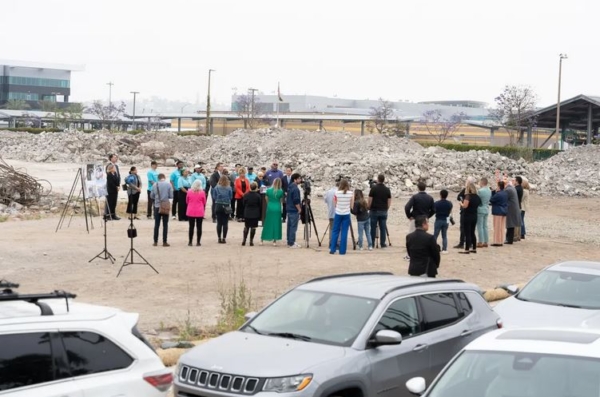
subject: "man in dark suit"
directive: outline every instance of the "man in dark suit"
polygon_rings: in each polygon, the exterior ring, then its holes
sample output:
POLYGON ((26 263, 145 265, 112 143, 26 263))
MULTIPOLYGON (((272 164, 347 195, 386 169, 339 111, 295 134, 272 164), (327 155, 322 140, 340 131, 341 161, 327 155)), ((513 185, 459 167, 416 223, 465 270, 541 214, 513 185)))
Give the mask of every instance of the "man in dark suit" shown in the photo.
POLYGON ((412 276, 419 276, 426 275, 429 277, 435 277, 437 274, 437 270, 440 264, 440 249, 433 235, 427 233, 429 226, 427 216, 416 216, 415 223, 416 230, 406 236, 406 246, 410 260, 408 274, 412 276))
MULTIPOLYGON (((206 188, 206 192, 207 196, 210 188, 214 189, 218 183, 223 171, 223 163, 217 163, 213 173, 210 178, 207 184, 206 188)), ((216 207, 214 199, 212 199, 211 212, 213 223, 216 223, 216 207)), ((208 195, 207 198, 208 200, 208 195)))
MULTIPOLYGON (((109 163, 107 165, 105 170, 108 177, 108 169, 110 165, 114 166, 116 172, 113 173, 111 182, 116 182, 119 187, 121 186, 121 179, 120 172, 119 168, 117 164, 118 160, 118 156, 115 154, 108 154, 109 163)), ((105 218, 111 218, 111 215, 108 206, 105 206, 104 214, 105 218)), ((112 214, 112 218, 118 218, 116 214, 112 214)), ((117 196, 118 198, 118 191, 117 196)))
POLYGON ((282 179, 282 189, 284 193, 284 197, 282 209, 282 220, 284 224, 286 221, 286 199, 285 199, 289 185, 292 183, 291 177, 293 173, 292 167, 288 166, 287 168, 286 166, 285 174, 282 179))

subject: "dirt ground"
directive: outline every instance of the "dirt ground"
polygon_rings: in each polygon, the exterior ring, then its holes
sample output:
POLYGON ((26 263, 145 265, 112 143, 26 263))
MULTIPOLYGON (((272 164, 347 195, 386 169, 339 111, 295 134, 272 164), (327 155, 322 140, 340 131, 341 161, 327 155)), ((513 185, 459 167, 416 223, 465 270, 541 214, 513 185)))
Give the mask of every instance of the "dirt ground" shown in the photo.
MULTIPOLYGON (((154 273, 148 266, 131 266, 124 268, 119 278, 115 277, 131 246, 126 231, 129 224, 125 219, 107 223, 108 249, 116 258, 116 263, 97 259, 87 262, 103 249, 103 230, 100 218, 93 218, 94 228, 87 234, 83 217, 74 216, 70 224, 55 232, 59 219, 56 215, 39 220, 17 221, 9 220, 0 224, 0 279, 4 278, 21 284, 20 292, 36 292, 62 289, 78 294, 78 301, 114 306, 141 314, 140 327, 145 330, 181 325, 188 319, 197 326, 215 324, 220 308, 220 291, 243 279, 250 289, 257 305, 262 306, 289 288, 317 276, 347 272, 390 271, 400 275, 406 274, 408 262, 404 261, 407 224, 402 211, 406 199, 394 199, 389 225, 392 246, 384 250, 364 251, 349 251, 346 256, 328 255, 326 247, 319 247, 314 232, 308 249, 289 250, 284 246, 241 246, 243 224, 231 222, 227 245, 217 245, 215 225, 205 221, 201 247, 187 247, 187 223, 170 220, 169 247, 152 247, 153 221, 144 219, 134 222, 139 234, 133 245, 160 273, 154 273)), ((528 229, 527 239, 509 247, 480 249, 477 255, 462 256, 452 249, 442 257, 439 277, 460 279, 479 284, 484 290, 506 282, 517 283, 524 282, 543 267, 556 261, 572 259, 598 260, 598 250, 600 243, 600 199, 549 198, 532 195, 532 207, 526 217, 528 229)), ((324 202, 315 196, 313 204, 319 235, 323 235, 326 226, 324 202)), ((458 242, 458 225, 449 228, 450 245, 458 242)), ((28 167, 45 172, 40 177, 48 177, 48 170, 57 166, 49 164, 28 167)), ((63 165, 72 172, 60 169, 64 177, 73 175, 74 165, 63 165)), ((73 176, 55 183, 70 187, 73 176)), ((301 227, 297 237, 302 238, 301 227)))

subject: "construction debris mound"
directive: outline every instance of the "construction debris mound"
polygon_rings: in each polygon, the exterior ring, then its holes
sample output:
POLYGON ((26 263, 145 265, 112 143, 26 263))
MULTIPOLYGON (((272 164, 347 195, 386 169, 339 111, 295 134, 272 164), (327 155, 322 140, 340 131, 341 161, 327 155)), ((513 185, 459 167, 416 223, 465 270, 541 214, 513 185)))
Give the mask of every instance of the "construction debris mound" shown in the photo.
POLYGON ((39 202, 42 196, 49 194, 51 189, 46 190, 40 181, 24 172, 18 170, 8 165, 0 156, 0 204, 5 205, 12 205, 13 207, 19 205, 27 206, 35 204, 39 202))
POLYGON ((289 165, 301 174, 311 176, 316 195, 330 188, 338 176, 350 177, 356 188, 368 188, 368 180, 380 173, 385 174, 387 184, 397 196, 414 192, 418 181, 424 181, 429 188, 459 190, 468 176, 479 178, 484 176, 493 181, 496 171, 512 176, 521 175, 527 178, 538 193, 547 195, 600 196, 600 149, 596 146, 574 148, 542 162, 529 163, 523 159, 515 160, 487 151, 458 152, 437 147, 424 147, 408 139, 376 134, 359 136, 344 132, 319 132, 266 128, 255 130, 238 130, 226 136, 185 136, 170 132, 149 132, 138 134, 100 132, 92 133, 75 132, 30 134, 15 132, 0 132, 0 154, 7 158, 38 162, 62 162, 75 163, 106 162, 108 153, 118 153, 122 164, 148 167, 151 160, 157 160, 161 166, 174 166, 176 160, 182 160, 190 166, 201 161, 206 163, 208 173, 217 162, 223 162, 230 167, 236 163, 254 167, 269 166, 276 159, 282 167, 289 165))

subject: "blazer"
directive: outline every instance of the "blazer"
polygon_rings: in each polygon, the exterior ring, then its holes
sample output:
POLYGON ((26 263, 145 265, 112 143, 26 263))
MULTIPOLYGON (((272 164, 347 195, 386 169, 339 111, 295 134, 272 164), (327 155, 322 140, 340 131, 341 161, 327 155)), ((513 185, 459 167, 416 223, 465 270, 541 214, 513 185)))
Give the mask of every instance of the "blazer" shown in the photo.
POLYGON ((262 203, 262 199, 258 191, 250 191, 243 196, 244 214, 244 218, 249 219, 258 219, 261 217, 262 203))
POLYGON ((219 181, 220 177, 220 175, 218 171, 214 171, 209 180, 209 186, 214 189, 217 185, 219 181))
POLYGON ((245 189, 242 189, 242 182, 241 178, 237 178, 234 183, 235 189, 235 199, 242 199, 245 194, 250 191, 250 182, 247 178, 243 179, 245 180, 245 189))
POLYGON ((188 190, 186 198, 187 208, 186 212, 186 216, 193 218, 204 218, 205 214, 206 196, 204 191, 200 190, 199 192, 195 192, 191 190, 188 190))
POLYGON ((289 176, 285 175, 281 178, 282 184, 282 190, 286 193, 290 184, 292 183, 291 176, 290 177, 290 182, 288 182, 288 177, 289 176))
POLYGON ((434 277, 438 274, 437 270, 440 264, 440 250, 433 235, 429 234, 425 231, 421 229, 417 229, 406 236, 406 244, 407 250, 410 260, 408 274, 412 276, 417 276, 426 275, 429 277, 434 277))
POLYGON ((108 195, 117 195, 118 193, 118 189, 120 185, 120 179, 117 174, 109 173, 107 175, 107 191, 108 195))

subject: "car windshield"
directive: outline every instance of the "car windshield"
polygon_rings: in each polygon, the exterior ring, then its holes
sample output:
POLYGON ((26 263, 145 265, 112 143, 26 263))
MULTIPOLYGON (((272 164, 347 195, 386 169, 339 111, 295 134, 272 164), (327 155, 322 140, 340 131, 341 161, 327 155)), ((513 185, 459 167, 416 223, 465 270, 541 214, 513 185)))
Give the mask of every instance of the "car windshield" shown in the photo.
POLYGON ((371 315, 379 301, 377 300, 344 295, 296 289, 283 296, 257 316, 246 326, 242 329, 243 331, 314 342, 343 346, 350 346, 354 341, 371 315))
POLYGON ((560 271, 547 270, 536 276, 522 291, 517 294, 516 298, 521 300, 554 305, 590 309, 600 309, 600 276, 585 274, 560 271))
POLYGON ((427 397, 530 397, 600 397, 600 360, 581 357, 515 352, 466 351, 459 356, 440 377, 432 387, 427 397))

